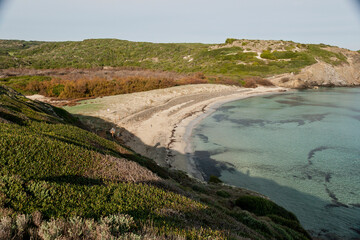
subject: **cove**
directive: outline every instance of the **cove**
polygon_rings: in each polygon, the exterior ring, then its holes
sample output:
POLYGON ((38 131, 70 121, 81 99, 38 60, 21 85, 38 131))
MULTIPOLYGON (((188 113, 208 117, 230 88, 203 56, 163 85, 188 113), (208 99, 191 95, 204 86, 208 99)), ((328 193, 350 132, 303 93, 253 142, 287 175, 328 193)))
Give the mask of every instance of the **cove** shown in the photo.
POLYGON ((302 224, 312 236, 327 239, 360 239, 360 88, 333 88, 327 89, 299 91, 281 94, 255 97, 245 99, 224 104, 198 124, 192 131, 191 144, 192 152, 190 156, 205 179, 212 175, 219 176, 225 183, 254 190, 268 196, 278 204, 295 213, 302 224))

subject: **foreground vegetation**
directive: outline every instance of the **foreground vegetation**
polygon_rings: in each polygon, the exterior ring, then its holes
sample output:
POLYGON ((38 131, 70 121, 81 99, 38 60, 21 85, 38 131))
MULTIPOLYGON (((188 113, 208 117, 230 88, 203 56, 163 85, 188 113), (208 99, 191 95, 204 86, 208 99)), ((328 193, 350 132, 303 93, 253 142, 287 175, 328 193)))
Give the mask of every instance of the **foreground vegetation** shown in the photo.
POLYGON ((75 118, 64 110, 43 103, 31 101, 15 91, 0 85, 0 239, 173 239, 240 239, 244 237, 252 239, 310 239, 309 235, 305 232, 294 215, 261 196, 246 190, 227 186, 217 183, 204 184, 188 177, 185 173, 166 169, 159 166, 153 161, 137 154, 113 141, 102 138, 90 132, 75 118))

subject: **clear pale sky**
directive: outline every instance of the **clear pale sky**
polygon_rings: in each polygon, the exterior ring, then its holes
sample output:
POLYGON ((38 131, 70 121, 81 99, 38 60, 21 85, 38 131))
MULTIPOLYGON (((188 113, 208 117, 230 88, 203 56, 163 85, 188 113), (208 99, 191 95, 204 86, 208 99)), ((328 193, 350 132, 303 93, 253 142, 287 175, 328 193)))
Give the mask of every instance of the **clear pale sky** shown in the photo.
POLYGON ((94 38, 115 38, 136 41, 163 42, 188 42, 219 43, 224 42, 226 38, 237 38, 287 40, 304 43, 324 43, 356 50, 360 50, 360 0, 194 0, 67 0, 0 0, 0 39, 46 40, 50 41, 79 40, 94 38))

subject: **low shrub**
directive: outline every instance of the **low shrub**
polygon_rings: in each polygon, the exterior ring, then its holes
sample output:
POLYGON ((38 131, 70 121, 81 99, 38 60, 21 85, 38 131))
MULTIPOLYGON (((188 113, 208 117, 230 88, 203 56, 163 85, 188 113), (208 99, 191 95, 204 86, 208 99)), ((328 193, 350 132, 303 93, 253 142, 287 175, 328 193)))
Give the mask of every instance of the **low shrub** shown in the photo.
POLYGON ((242 196, 236 200, 235 204, 242 209, 247 210, 254 213, 259 216, 261 216, 276 215, 284 218, 287 219, 298 221, 295 215, 282 207, 264 198, 255 196, 242 196))
POLYGON ((103 239, 142 239, 140 236, 131 232, 139 230, 131 216, 124 214, 109 215, 98 220, 82 218, 77 216, 65 219, 59 219, 52 218, 49 220, 42 221, 39 223, 29 215, 20 214, 18 215, 2 217, 0 220, 0 239, 35 239, 52 240, 59 239, 70 240, 90 239, 88 240, 103 239))
POLYGON ((309 237, 310 239, 310 235, 305 231, 304 230, 301 226, 299 222, 295 220, 287 219, 277 215, 268 215, 269 218, 274 222, 283 226, 285 226, 291 229, 293 229, 304 234, 304 235, 309 237))
POLYGON ((209 192, 206 188, 200 185, 193 185, 192 188, 194 191, 202 193, 206 193, 205 194, 209 192))
POLYGON ((237 213, 232 213, 232 216, 239 221, 253 229, 257 232, 261 232, 267 234, 271 234, 271 231, 268 225, 264 222, 255 218, 248 213, 246 212, 235 212, 237 213))
POLYGON ((226 191, 220 190, 216 192, 217 195, 224 198, 228 198, 231 197, 231 194, 226 191))
POLYGON ((274 51, 273 53, 272 51, 272 55, 276 58, 274 59, 294 59, 302 55, 300 54, 302 53, 299 53, 291 51, 274 51))
POLYGON ((275 60, 277 59, 274 55, 270 50, 265 50, 261 53, 260 57, 266 59, 275 60))
POLYGON ((246 88, 256 88, 258 85, 263 86, 275 86, 269 80, 258 77, 247 77, 242 80, 242 86, 246 88))
POLYGON ((236 41, 237 41, 237 39, 231 38, 227 38, 225 42, 227 44, 231 44, 236 41))
POLYGON ((221 181, 217 176, 211 175, 209 178, 208 183, 214 183, 215 184, 222 183, 222 179, 221 181))

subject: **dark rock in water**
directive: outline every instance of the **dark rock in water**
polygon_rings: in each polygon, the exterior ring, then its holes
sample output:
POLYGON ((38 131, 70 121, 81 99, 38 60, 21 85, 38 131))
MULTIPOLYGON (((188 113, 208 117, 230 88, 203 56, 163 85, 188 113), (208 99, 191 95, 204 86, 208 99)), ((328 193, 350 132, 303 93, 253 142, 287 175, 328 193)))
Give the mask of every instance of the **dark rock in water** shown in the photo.
POLYGON ((321 121, 329 114, 327 113, 323 114, 304 114, 300 116, 311 123, 314 122, 321 121))
MULTIPOLYGON (((268 96, 264 96, 261 98, 268 99, 272 99, 280 96, 281 97, 285 96, 286 95, 293 95, 290 93, 286 93, 288 94, 282 94, 280 95, 276 94, 272 94, 268 96)), ((285 91, 281 91, 281 90, 278 92, 287 92, 285 91)))
POLYGON ((211 117, 217 121, 215 122, 220 122, 226 120, 228 120, 228 116, 225 114, 216 114, 211 117))
POLYGON ((323 146, 316 148, 311 150, 308 154, 308 158, 307 158, 309 162, 310 165, 313 163, 310 161, 314 156, 316 152, 325 151, 323 150, 331 149, 331 147, 323 146))
POLYGON ((286 97, 287 99, 299 102, 306 102, 307 101, 304 97, 296 95, 297 96, 292 96, 286 97))
POLYGON ((204 143, 208 143, 209 141, 208 137, 203 134, 197 134, 197 135, 204 143))
POLYGON ((330 191, 326 185, 325 184, 325 189, 329 196, 332 200, 332 203, 339 207, 342 207, 349 208, 349 206, 345 204, 340 202, 334 193, 330 191))
POLYGON ((269 124, 273 122, 265 120, 259 119, 228 119, 230 122, 241 126, 244 127, 259 126, 263 127, 266 125, 264 124, 269 124))
POLYGON ((287 120, 283 120, 272 122, 275 123, 281 124, 292 123, 297 123, 299 127, 300 126, 305 125, 305 121, 301 119, 291 119, 287 120))
POLYGON ((324 207, 327 208, 336 208, 341 207, 339 205, 335 204, 328 204, 324 207))
POLYGON ((354 207, 360 208, 360 203, 356 204, 349 204, 354 207))
POLYGON ((331 177, 331 173, 327 173, 325 176, 325 180, 328 184, 330 181, 331 177))
POLYGON ((285 104, 290 106, 292 107, 305 105, 307 105, 300 102, 289 100, 277 100, 279 101, 275 101, 281 104, 285 104))
POLYGON ((360 235, 360 229, 350 228, 350 229, 354 231, 360 235))
POLYGON ((234 106, 223 106, 217 109, 217 111, 218 111, 221 112, 219 111, 223 112, 228 113, 230 109, 233 109, 237 107, 234 106))

